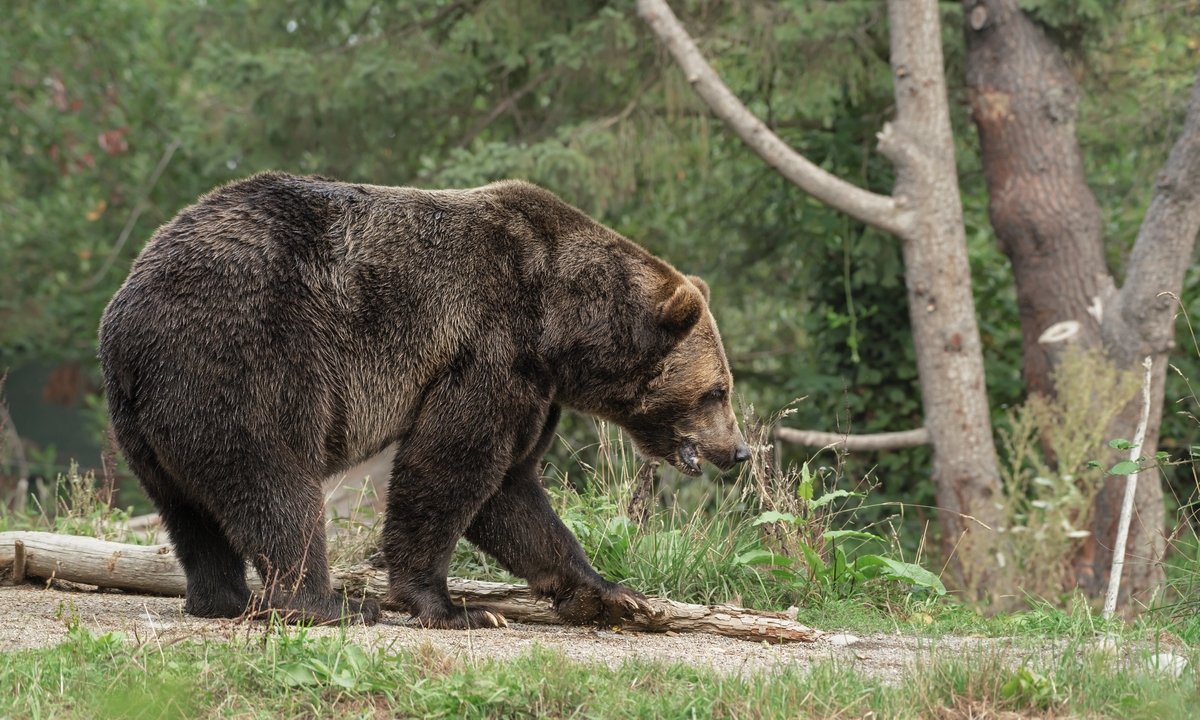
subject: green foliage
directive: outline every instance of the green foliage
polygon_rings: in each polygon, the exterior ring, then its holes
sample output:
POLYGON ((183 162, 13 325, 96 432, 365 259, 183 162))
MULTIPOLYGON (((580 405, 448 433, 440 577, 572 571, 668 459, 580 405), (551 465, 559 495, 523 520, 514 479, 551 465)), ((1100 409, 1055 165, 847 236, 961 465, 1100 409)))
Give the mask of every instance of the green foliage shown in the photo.
POLYGON ((114 507, 111 503, 112 489, 98 483, 93 472, 80 473, 77 464, 73 460, 67 473, 59 473, 54 482, 48 485, 41 484, 33 507, 20 514, 0 505, 0 530, 41 530, 63 534, 93 537, 104 540, 137 544, 146 544, 155 541, 155 532, 146 535, 130 532, 126 524, 131 516, 130 508, 114 507))
MULTIPOLYGON (((636 16, 632 0, 390 0, 344 0, 316 3, 128 0, 16 3, 0 32, 3 102, 0 107, 0 299, 0 365, 55 358, 93 360, 97 318, 154 227, 217 184, 270 168, 362 182, 460 188, 510 176, 537 181, 680 267, 707 278, 738 386, 746 402, 772 412, 806 396, 790 423, 814 429, 868 432, 917 428, 922 418, 899 242, 831 211, 781 178, 712 117, 636 16), (156 183, 149 178, 175 141, 181 143, 156 183)), ((885 6, 876 2, 752 2, 673 3, 733 92, 794 147, 820 166, 865 188, 888 193, 893 170, 872 148, 893 107, 885 6)), ((1105 211, 1109 261, 1118 275, 1183 114, 1200 43, 1200 15, 1191 4, 1130 0, 1026 0, 1022 5, 1064 42, 1083 91, 1078 125, 1087 176, 1105 211)), ((994 417, 1022 400, 1017 303, 1007 262, 995 247, 967 103, 951 102, 975 296, 994 417)), ((877 496, 909 502, 904 541, 921 537, 933 497, 927 447, 848 458, 846 474, 878 478, 877 496)), ((962 100, 962 16, 958 4, 941 3, 951 100, 962 100)), ((1162 442, 1178 461, 1200 440, 1200 430, 1168 413, 1162 442)), ((561 476, 581 477, 580 463, 594 464, 593 448, 553 454, 561 476)), ((589 422, 567 418, 562 430, 576 449, 589 443, 589 422)), ((1199 273, 1190 272, 1183 296, 1188 309, 1200 310, 1199 273)), ((1194 378, 1200 362, 1177 349, 1173 361, 1194 378)), ((1187 477, 1169 469, 1175 492, 1186 495, 1187 477)), ((1181 398, 1185 387, 1172 375, 1167 396, 1181 398)), ((865 524, 883 519, 883 511, 860 511, 865 524)))
POLYGON ((1053 679, 1026 667, 1021 667, 1000 687, 1000 693, 1003 698, 1017 706, 1030 706, 1043 709, 1061 703, 1064 698, 1060 694, 1053 679))
MULTIPOLYGON (((792 558, 765 550, 756 550, 737 556, 735 563, 743 565, 767 565, 783 569, 771 571, 778 577, 786 579, 799 586, 815 584, 840 597, 847 597, 861 591, 863 583, 875 579, 905 583, 914 589, 929 590, 943 596, 947 591, 939 578, 919 565, 901 561, 875 554, 858 554, 850 561, 840 540, 879 541, 878 537, 869 533, 851 530, 831 530, 821 533, 822 539, 829 541, 833 551, 833 562, 827 562, 811 547, 802 541, 796 541, 806 567, 796 570, 786 570, 797 563, 792 558)), ((753 525, 770 524, 784 522, 794 524, 806 522, 792 514, 769 511, 760 515, 753 525)), ((825 494, 816 500, 806 499, 810 509, 820 508, 837 498, 863 495, 842 490, 837 490, 825 494)))

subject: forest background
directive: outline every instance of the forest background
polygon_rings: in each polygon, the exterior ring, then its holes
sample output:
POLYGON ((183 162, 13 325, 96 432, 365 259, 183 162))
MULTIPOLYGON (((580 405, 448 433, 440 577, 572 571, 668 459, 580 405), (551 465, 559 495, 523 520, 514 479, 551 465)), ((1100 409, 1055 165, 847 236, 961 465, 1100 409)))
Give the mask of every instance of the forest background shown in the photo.
MULTIPOLYGON (((55 366, 58 385, 43 395, 76 402, 95 385, 98 316, 155 228, 214 186, 267 168, 389 186, 468 187, 511 176, 538 182, 712 287, 712 302, 743 401, 768 416, 802 397, 786 424, 807 429, 862 432, 907 430, 921 426, 921 407, 899 244, 808 197, 766 165, 712 115, 635 13, 634 0, 463 0, 192 2, 65 0, 14 3, 0 36, 0 367, 55 366)), ((886 9, 882 1, 688 1, 671 3, 734 93, 790 145, 830 172, 876 192, 891 192, 892 167, 874 151, 875 135, 893 111, 886 9)), ((1077 129, 1089 184, 1104 211, 1107 261, 1118 283, 1159 172, 1181 127, 1200 54, 1200 3, 1163 0, 1028 0, 1021 4, 1064 50, 1082 92, 1077 129)), ((994 426, 1005 428, 1007 409, 1023 401, 1020 330, 1011 270, 990 228, 976 132, 968 117, 961 4, 941 3, 945 57, 965 220, 994 426)), ((878 482, 878 494, 916 507, 907 519, 919 528, 934 504, 927 447, 851 456, 844 476, 878 482)), ((1185 461, 1200 432, 1176 401, 1188 394, 1184 378, 1200 379, 1200 365, 1181 319, 1159 448, 1185 461)), ((597 439, 591 422, 572 416, 564 425, 551 472, 577 481, 597 439)), ((1196 490, 1189 465, 1165 469, 1168 519, 1196 490)), ((1200 318, 1200 274, 1193 258, 1178 259, 1189 264, 1182 301, 1193 318, 1200 318)), ((708 486, 681 484, 665 470, 668 485, 693 498, 708 486)), ((82 397, 99 433, 103 407, 82 397)), ((802 460, 809 450, 783 447, 788 460, 802 460)))

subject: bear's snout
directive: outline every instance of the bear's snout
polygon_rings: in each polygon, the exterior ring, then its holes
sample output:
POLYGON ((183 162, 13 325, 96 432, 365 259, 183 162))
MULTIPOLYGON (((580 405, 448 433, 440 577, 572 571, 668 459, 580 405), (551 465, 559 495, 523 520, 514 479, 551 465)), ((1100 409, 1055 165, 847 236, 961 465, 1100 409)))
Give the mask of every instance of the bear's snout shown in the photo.
POLYGON ((735 464, 743 462, 750 458, 750 451, 747 445, 743 444, 738 445, 734 452, 733 459, 735 464))

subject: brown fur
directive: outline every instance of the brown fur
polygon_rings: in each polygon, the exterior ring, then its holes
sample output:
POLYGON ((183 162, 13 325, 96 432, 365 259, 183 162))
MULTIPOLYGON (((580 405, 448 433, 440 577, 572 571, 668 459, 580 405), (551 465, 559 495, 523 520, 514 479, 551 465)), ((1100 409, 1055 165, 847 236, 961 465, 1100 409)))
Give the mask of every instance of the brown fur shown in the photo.
POLYGON ((454 543, 464 535, 554 601, 561 616, 573 622, 607 621, 628 613, 641 596, 596 575, 575 539, 557 518, 539 481, 541 460, 553 438, 561 404, 627 427, 640 451, 694 474, 703 458, 727 468, 747 455, 729 400, 733 382, 707 302, 708 289, 535 185, 507 181, 472 190, 436 191, 358 185, 269 173, 216 189, 158 230, 103 315, 99 348, 113 425, 130 464, 160 511, 188 577, 187 611, 204 616, 238 616, 251 600, 241 569, 250 560, 267 582, 266 604, 314 621, 378 618, 374 601, 344 600, 331 592, 325 556, 320 481, 397 443, 383 538, 392 600, 428 626, 489 625, 486 609, 453 606, 444 580, 454 543))

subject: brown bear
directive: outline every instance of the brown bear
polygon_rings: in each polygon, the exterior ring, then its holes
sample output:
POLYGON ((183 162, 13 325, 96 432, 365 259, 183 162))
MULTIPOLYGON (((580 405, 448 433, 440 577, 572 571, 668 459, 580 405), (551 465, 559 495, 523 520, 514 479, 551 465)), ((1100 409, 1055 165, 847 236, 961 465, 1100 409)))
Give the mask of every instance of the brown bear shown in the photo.
POLYGON ((209 618, 244 614, 252 597, 243 576, 248 559, 265 581, 261 603, 298 621, 376 621, 381 609, 374 600, 347 600, 331 590, 325 550, 321 480, 396 444, 382 540, 391 603, 428 627, 458 628, 502 625, 499 613, 453 604, 447 590, 448 563, 458 538, 464 536, 551 600, 566 622, 613 622, 645 605, 641 595, 600 577, 554 511, 540 482, 540 466, 564 406, 625 427, 644 457, 664 458, 684 473, 697 475, 704 460, 726 469, 749 456, 731 407, 732 381, 703 282, 685 275, 541 188, 512 180, 469 190, 430 191, 343 183, 267 172, 214 190, 158 230, 102 316, 99 348, 111 421, 126 458, 159 512, 187 576, 186 612, 209 618))

